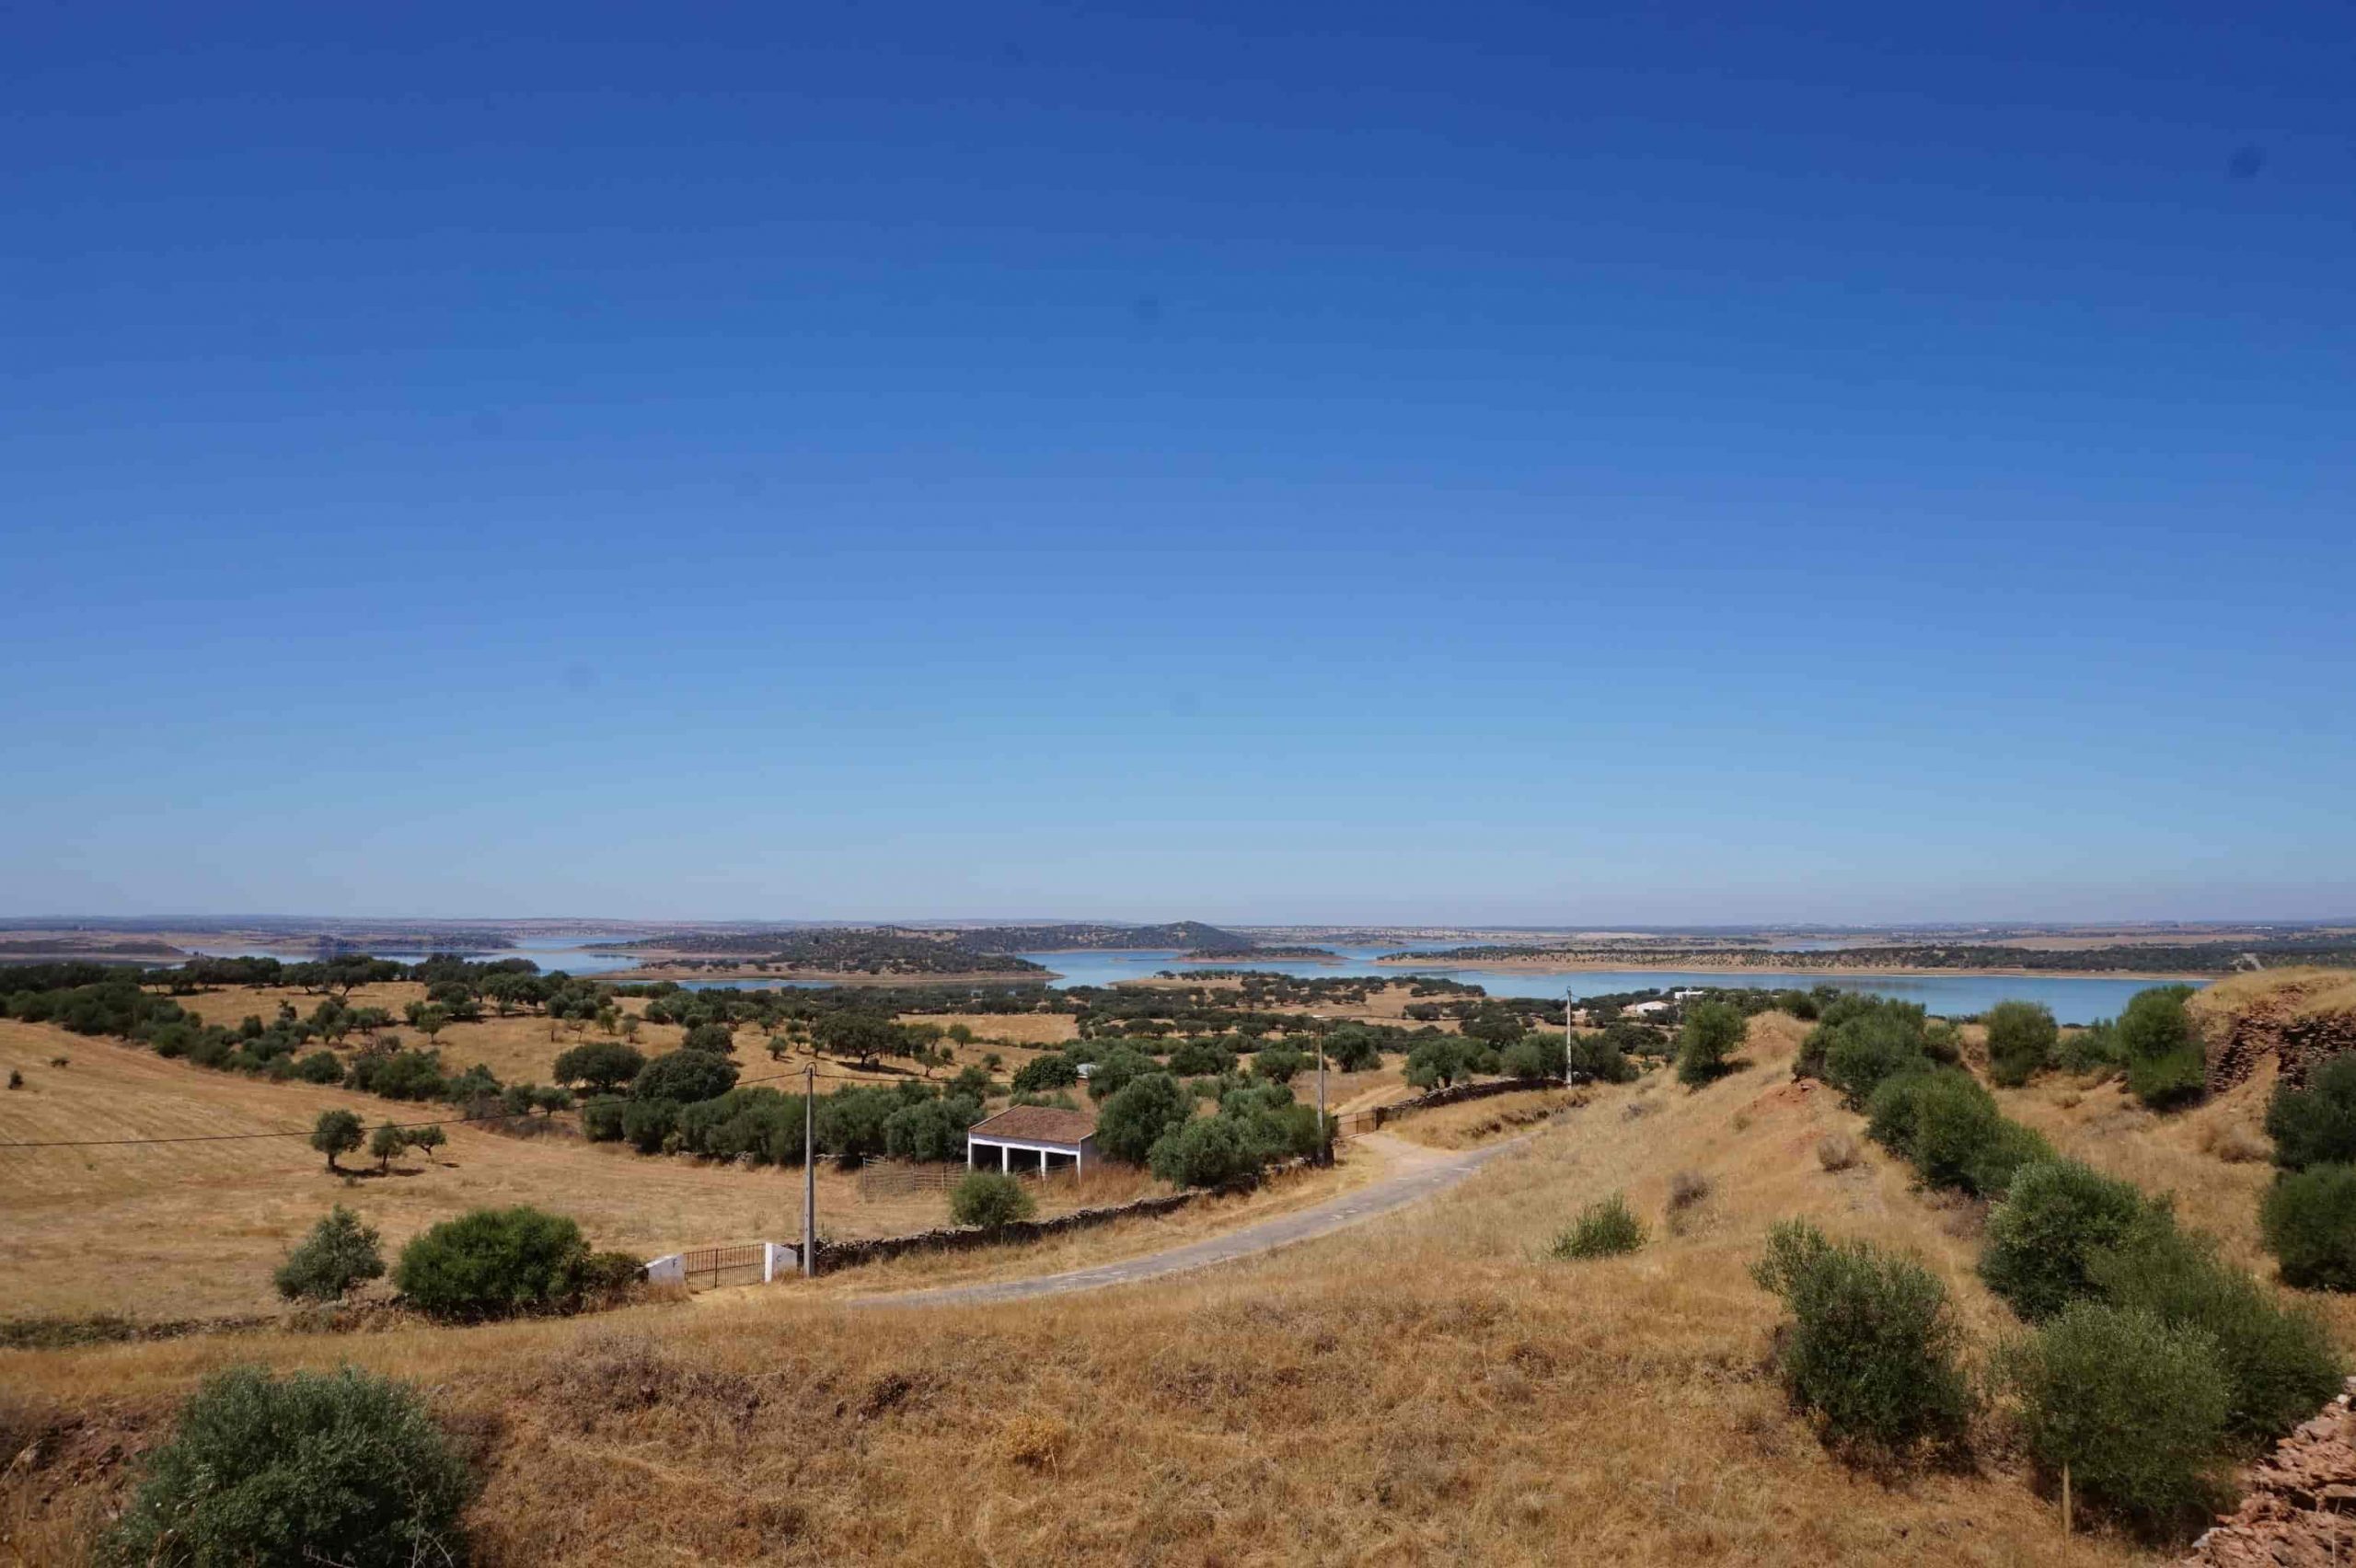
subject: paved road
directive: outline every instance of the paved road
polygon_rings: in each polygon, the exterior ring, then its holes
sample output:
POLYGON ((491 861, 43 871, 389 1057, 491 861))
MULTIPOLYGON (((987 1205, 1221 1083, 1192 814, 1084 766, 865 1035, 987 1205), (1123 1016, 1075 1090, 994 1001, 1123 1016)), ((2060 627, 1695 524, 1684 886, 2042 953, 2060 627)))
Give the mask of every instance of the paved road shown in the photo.
POLYGON ((1378 1132, 1360 1139, 1390 1158, 1400 1168, 1369 1184, 1298 1211, 1280 1215, 1216 1237, 1142 1256, 1046 1276, 852 1297, 846 1305, 856 1307, 910 1307, 990 1304, 1062 1295, 1127 1284, 1226 1262, 1321 1237, 1421 1201, 1459 1183, 1484 1164, 1524 1142, 1529 1135, 1474 1150, 1456 1152, 1430 1149, 1378 1132))

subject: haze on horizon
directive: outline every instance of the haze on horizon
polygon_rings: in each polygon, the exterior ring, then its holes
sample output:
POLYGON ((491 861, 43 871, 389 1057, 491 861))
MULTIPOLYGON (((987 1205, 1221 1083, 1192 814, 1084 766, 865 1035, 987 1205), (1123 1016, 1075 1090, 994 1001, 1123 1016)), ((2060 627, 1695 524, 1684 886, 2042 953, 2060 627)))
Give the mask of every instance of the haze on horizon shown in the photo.
POLYGON ((12 585, 0 618, 0 917, 267 910, 350 917, 599 914, 639 919, 976 917, 1641 925, 2356 917, 2356 481, 2346 10, 2315 3, 2244 17, 2200 6, 1571 14, 1487 5, 1392 19, 1221 6, 1189 17, 1022 7, 733 14, 691 32, 669 16, 547 10, 538 26, 436 5, 363 16, 242 6, 120 18, 70 6, 12 17, 0 191, 19 219, 0 252, 0 515, 12 585))

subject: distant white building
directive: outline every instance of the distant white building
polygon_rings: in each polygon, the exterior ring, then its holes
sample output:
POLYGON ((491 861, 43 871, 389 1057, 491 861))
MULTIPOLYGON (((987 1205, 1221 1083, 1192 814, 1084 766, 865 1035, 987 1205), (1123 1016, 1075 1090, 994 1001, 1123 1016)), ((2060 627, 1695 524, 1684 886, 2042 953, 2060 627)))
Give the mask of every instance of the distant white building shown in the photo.
POLYGON ((1623 1011, 1636 1014, 1648 1015, 1659 1013, 1668 1010, 1671 1005, 1669 1001, 1661 999, 1654 999, 1630 1005, 1623 1011))

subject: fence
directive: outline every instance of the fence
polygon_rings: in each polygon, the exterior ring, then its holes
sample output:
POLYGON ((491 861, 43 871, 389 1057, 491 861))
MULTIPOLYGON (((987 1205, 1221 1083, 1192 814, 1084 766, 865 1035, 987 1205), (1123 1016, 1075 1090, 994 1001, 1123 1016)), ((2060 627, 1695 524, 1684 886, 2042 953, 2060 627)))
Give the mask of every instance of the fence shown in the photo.
POLYGON ((763 1283, 767 1272, 766 1245, 761 1243, 695 1249, 680 1254, 683 1279, 691 1290, 711 1288, 722 1286, 763 1283))

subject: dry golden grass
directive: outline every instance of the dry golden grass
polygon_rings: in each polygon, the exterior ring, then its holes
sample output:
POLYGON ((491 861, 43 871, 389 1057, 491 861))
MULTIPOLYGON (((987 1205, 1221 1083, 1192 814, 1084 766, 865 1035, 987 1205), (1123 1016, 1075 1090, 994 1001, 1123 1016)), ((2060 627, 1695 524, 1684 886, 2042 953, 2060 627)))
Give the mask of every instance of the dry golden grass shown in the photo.
POLYGON ((2194 995, 2187 1007, 2207 1038, 2217 1041, 2234 1018, 2258 1003, 2281 1008, 2286 1018, 2309 1018, 2329 1013, 2356 1013, 2356 970, 2321 967, 2300 967, 2246 973, 2226 976, 2194 995))
MULTIPOLYGON (((987 1308, 857 1310, 775 1287, 694 1307, 645 1308, 591 1320, 331 1338, 266 1335, 0 1356, 0 1382, 39 1412, 68 1412, 135 1447, 199 1376, 238 1359, 323 1368, 348 1360, 416 1380, 485 1454, 489 1485, 472 1515, 486 1564, 741 1562, 1136 1563, 1460 1562, 2023 1565, 2062 1559, 2056 1513, 1992 1454, 1976 1470, 1884 1483, 1831 1459, 1762 1370, 1779 1309, 1746 1277, 1769 1224, 1794 1215, 1914 1251, 1946 1282, 1981 1343, 2008 1319, 1973 1276, 1974 1239, 1955 1236, 1877 1149, 1836 1173, 1815 1158, 1820 1136, 1856 1125, 1829 1092, 1787 1078, 1788 1044, 1769 1031, 1744 1070, 1695 1093, 1660 1078, 1611 1090, 1430 1205, 1239 1266, 1091 1296, 987 1308), (1657 1238, 1637 1254, 1577 1265, 1546 1261, 1545 1245, 1584 1201, 1623 1190, 1657 1238), (1712 1185, 1672 1236, 1658 1223, 1681 1170, 1712 1185)), ((6 1483, 43 1529, 120 1482, 96 1463, 6 1483)), ((2080 1539, 2068 1559, 2082 1565, 2138 1560, 2108 1539, 2080 1539)))
MULTIPOLYGON (((746 1170, 682 1159, 652 1159, 560 1134, 525 1139, 448 1121, 449 1143, 431 1160, 412 1150, 382 1177, 365 1155, 344 1158, 352 1178, 330 1176, 303 1137, 116 1148, 0 1150, 0 1184, 10 1193, 0 1235, 0 1275, 10 1282, 0 1316, 109 1312, 146 1319, 264 1311, 275 1306, 268 1274, 287 1250, 332 1204, 346 1204, 384 1232, 388 1251, 425 1227, 479 1205, 528 1203, 576 1218, 595 1244, 650 1256, 696 1245, 799 1237, 803 1182, 799 1170, 746 1170)), ((125 1044, 72 1035, 50 1026, 0 1020, 0 1072, 22 1070, 28 1086, 0 1098, 0 1142, 307 1131, 322 1109, 352 1108, 368 1123, 433 1121, 438 1109, 295 1083, 272 1084, 166 1060, 125 1044)), ((862 1201, 856 1177, 823 1163, 817 1174, 821 1233, 844 1239, 894 1234, 947 1224, 947 1195, 938 1191, 862 1201)), ((1081 1184, 1053 1179, 1037 1190, 1042 1216, 1168 1190, 1138 1172, 1108 1170, 1081 1184)), ((1071 1240, 1073 1255, 1150 1249, 1125 1235, 1091 1232, 1071 1240)))
POLYGON ((1523 1132, 1587 1097, 1573 1090, 1556 1087, 1507 1094, 1412 1113, 1385 1124, 1384 1130, 1404 1140, 1432 1147, 1455 1149, 1472 1147, 1514 1133, 1523 1132))
POLYGON ((936 1024, 944 1029, 963 1024, 972 1031, 980 1043, 1032 1047, 1055 1045, 1077 1038, 1077 1018, 1070 1014, 1031 1013, 1011 1014, 901 1014, 902 1022, 936 1024))

